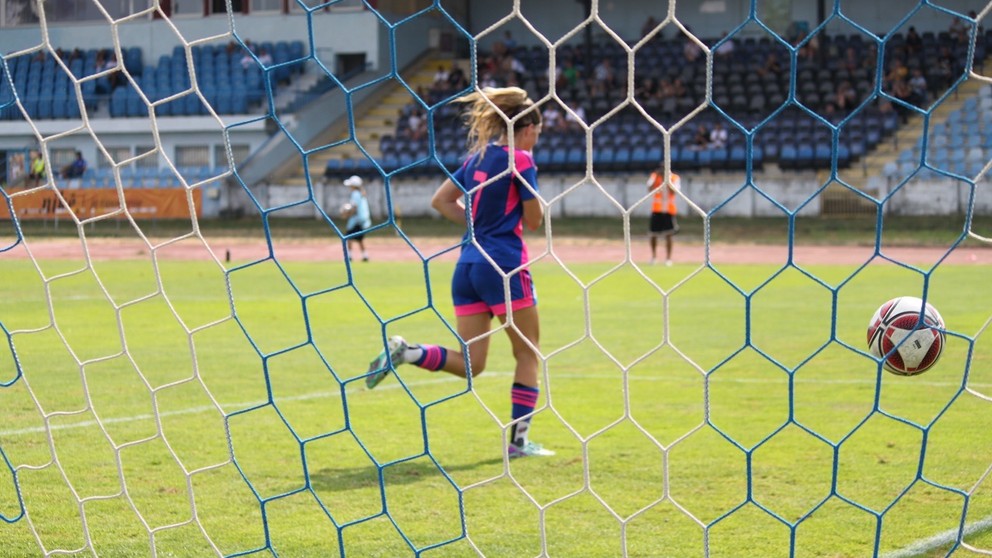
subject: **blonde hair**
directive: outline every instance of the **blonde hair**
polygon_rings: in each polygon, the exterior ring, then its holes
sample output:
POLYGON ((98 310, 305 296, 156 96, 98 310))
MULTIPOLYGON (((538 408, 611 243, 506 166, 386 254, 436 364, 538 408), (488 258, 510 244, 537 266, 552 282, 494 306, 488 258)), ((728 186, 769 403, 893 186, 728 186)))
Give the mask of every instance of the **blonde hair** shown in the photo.
POLYGON ((529 125, 541 123, 541 114, 523 89, 516 87, 494 88, 488 87, 479 92, 474 92, 456 100, 470 105, 465 114, 465 119, 469 128, 468 139, 470 153, 482 152, 489 142, 503 137, 507 132, 507 120, 524 113, 521 117, 514 122, 514 132, 529 125))

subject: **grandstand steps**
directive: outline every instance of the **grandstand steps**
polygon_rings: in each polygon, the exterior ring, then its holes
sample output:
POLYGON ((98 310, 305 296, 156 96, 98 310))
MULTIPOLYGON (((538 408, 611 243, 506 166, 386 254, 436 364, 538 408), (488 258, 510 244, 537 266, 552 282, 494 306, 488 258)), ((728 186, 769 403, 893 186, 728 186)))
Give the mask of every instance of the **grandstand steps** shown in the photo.
MULTIPOLYGON (((892 139, 879 145, 874 152, 867 156, 865 162, 866 176, 882 176, 882 169, 886 163, 896 160, 902 150, 915 145, 922 136, 922 115, 913 114, 905 125, 901 126, 899 130, 892 139)), ((961 108, 967 98, 977 95, 984 82, 973 79, 969 79, 961 84, 955 93, 951 95, 931 113, 931 125, 946 121, 950 113, 961 108)))
MULTIPOLYGON (((360 107, 355 123, 355 139, 375 158, 381 157, 379 143, 382 136, 395 134, 398 118, 402 109, 413 101, 411 94, 403 85, 398 83, 368 107, 360 107)), ((446 58, 444 54, 430 53, 413 66, 402 72, 402 77, 410 88, 415 91, 420 87, 427 88, 433 84, 434 76, 439 66, 450 69, 454 62, 450 57, 446 58)), ((313 181, 322 180, 328 161, 332 159, 358 159, 364 156, 355 143, 349 142, 334 149, 315 154, 309 158, 309 171, 313 181)), ((280 180, 281 185, 306 185, 306 178, 302 169, 280 180)), ((328 143, 350 139, 350 131, 346 127, 329 139, 328 143)))
MULTIPOLYGON (((858 164, 862 169, 863 175, 867 180, 865 187, 855 184, 870 195, 877 196, 877 180, 883 180, 885 165, 898 159, 901 151, 917 144, 923 133, 923 116, 914 112, 905 124, 901 125, 894 135, 880 144, 858 164)), ((831 184, 822 194, 821 215, 829 216, 875 215, 878 206, 839 184, 831 184)), ((961 108, 967 99, 978 94, 979 90, 985 83, 980 80, 970 79, 964 82, 939 106, 931 114, 931 125, 946 121, 952 112, 961 108)), ((829 171, 821 171, 818 178, 826 181, 829 177, 829 171)))

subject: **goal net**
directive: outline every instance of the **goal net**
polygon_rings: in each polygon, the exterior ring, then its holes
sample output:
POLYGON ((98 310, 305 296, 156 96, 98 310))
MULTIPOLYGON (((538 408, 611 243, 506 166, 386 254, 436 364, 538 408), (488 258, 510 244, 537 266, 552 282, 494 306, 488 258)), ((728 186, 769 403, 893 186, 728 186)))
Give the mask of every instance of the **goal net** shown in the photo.
MULTIPOLYGON (((203 38, 156 4, 141 12, 108 18, 107 45, 122 65, 90 73, 78 71, 56 38, 41 9, 37 45, 3 54, 0 117, 26 121, 38 143, 20 151, 0 191, 0 554, 132 556, 912 556, 992 555, 990 318, 989 172, 992 160, 992 90, 986 57, 989 4, 973 13, 928 2, 901 2, 867 24, 833 1, 818 25, 797 25, 777 2, 669 2, 666 13, 633 17, 620 2, 561 5, 561 18, 520 1, 478 7, 471 27, 442 0, 402 17, 364 5, 388 40, 393 63, 360 85, 329 72, 347 123, 344 139, 293 142, 305 181, 300 197, 281 202, 241 177, 240 156, 228 140, 218 169, 197 169, 161 140, 170 116, 193 113, 209 118, 221 136, 261 120, 292 137, 279 83, 296 63, 327 67, 316 52, 274 63, 255 50, 237 76, 265 92, 253 101, 200 72, 199 49, 249 46, 232 13, 227 30, 203 38), (546 222, 528 241, 540 298, 540 395, 530 430, 556 456, 509 459, 512 312, 488 334, 489 362, 485 372, 469 381, 402 365, 373 391, 364 387, 369 363, 392 336, 472 350, 456 331, 448 289, 463 230, 401 219, 399 208, 426 208, 434 187, 460 165, 465 135, 454 99, 486 85, 523 86, 544 113, 544 132, 534 152, 546 222), (898 296, 916 296, 937 307, 945 322, 943 351, 935 367, 918 376, 891 375, 865 344, 868 321, 882 303, 898 296), (154 15, 176 36, 177 65, 154 79, 129 69, 120 27, 154 15), (465 61, 428 52, 419 72, 445 76, 424 82, 396 63, 409 28, 429 20, 470 44, 465 61), (337 209, 348 198, 333 182, 359 172, 373 206, 373 225, 364 232, 371 262, 363 262, 337 209), (655 199, 645 183, 654 171, 663 183, 676 182, 679 231, 669 256, 661 236, 652 255, 647 221, 655 199), (141 218, 140 169, 177 193, 178 229, 141 218), (252 214, 222 232, 199 212, 225 178, 253 208, 252 214), (149 148, 119 151, 101 141, 100 109, 125 111, 149 148), (369 91, 392 88, 411 102, 385 132, 369 137, 361 127, 388 97, 359 102, 369 91), (72 164, 73 141, 94 141, 104 173, 80 190, 61 171, 72 164), (311 163, 344 148, 361 156, 322 184, 311 163), (27 95, 17 69, 47 57, 56 78, 30 81, 42 94, 27 95), (739 4, 741 16, 721 33, 704 25, 739 4), (98 86, 129 92, 110 108, 91 96, 98 86), (32 149, 49 164, 45 177, 28 178, 32 149), (64 112, 64 128, 50 126, 41 106, 64 112), (41 226, 28 215, 35 206, 59 217, 41 226), (107 194, 81 209, 77 201, 97 189, 107 194), (467 69, 467 82, 447 81, 455 65, 467 69), (316 224, 286 218, 303 208, 316 224)), ((333 3, 292 6, 308 37, 337 26, 333 3)))

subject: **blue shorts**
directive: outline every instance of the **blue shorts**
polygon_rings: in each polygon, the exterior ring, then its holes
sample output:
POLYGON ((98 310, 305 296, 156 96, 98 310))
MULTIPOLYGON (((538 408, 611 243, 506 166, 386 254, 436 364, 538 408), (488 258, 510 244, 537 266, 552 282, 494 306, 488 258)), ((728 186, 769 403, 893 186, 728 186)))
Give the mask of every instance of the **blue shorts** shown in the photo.
MULTIPOLYGON (((452 295, 456 316, 471 315, 481 313, 488 313, 499 316, 507 313, 503 274, 498 271, 488 262, 482 263, 460 263, 456 265, 452 280, 452 295)), ((533 284, 529 270, 523 269, 509 277, 510 298, 511 308, 517 310, 533 306, 537 303, 536 289, 533 284)))

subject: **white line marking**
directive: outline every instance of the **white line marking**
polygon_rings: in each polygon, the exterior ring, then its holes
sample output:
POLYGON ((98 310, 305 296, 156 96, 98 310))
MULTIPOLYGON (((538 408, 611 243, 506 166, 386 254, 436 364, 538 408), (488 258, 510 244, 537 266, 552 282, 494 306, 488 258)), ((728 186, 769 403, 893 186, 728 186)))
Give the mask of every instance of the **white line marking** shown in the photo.
MULTIPOLYGON (((874 385, 874 378, 858 379, 804 379, 800 377, 795 382, 802 384, 844 385, 874 385)), ((713 381, 746 384, 765 384, 780 383, 784 379, 758 378, 730 378, 717 376, 713 381)), ((316 392, 297 396, 279 398, 280 401, 302 401, 321 398, 340 397, 340 392, 316 392)), ((619 374, 555 374, 552 378, 563 379, 619 379, 619 374)), ((214 406, 202 406, 185 409, 162 412, 160 416, 165 417, 216 411, 214 406)), ((464 382, 459 378, 445 375, 444 377, 418 381, 408 381, 407 386, 414 387, 459 381, 464 382)), ((104 419, 103 424, 117 424, 152 419, 155 415, 143 414, 127 417, 120 417, 104 419)), ((51 425, 51 430, 63 430, 96 426, 99 421, 90 420, 77 423, 51 425)), ((23 429, 0 431, 0 436, 13 436, 45 432, 45 427, 31 427, 23 429)), ((957 382, 921 381, 913 380, 913 386, 936 387, 955 387, 961 385, 957 382)), ((629 378, 633 381, 672 381, 673 379, 660 376, 650 376, 634 375, 629 378)), ((245 403, 221 404, 225 408, 233 408, 242 409, 263 404, 263 401, 245 403)), ((512 372, 488 372, 482 376, 488 378, 513 376, 512 372)), ((397 383, 379 387, 375 391, 402 389, 401 385, 397 383)), ((975 388, 992 388, 992 384, 981 384, 972 382, 969 386, 975 388)), ((684 377, 674 380, 689 383, 684 377)), ((690 381, 701 381, 701 377, 690 381)), ((475 382, 481 381, 476 377, 475 382)))
MULTIPOLYGON (((912 558, 924 555, 940 547, 951 544, 958 539, 958 529, 954 528, 943 532, 928 538, 916 542, 899 550, 881 555, 879 558, 912 558)), ((964 538, 977 532, 984 531, 992 526, 992 516, 989 516, 974 523, 966 525, 964 529, 964 538)))
MULTIPOLYGON (((201 406, 171 411, 166 411, 159 413, 159 417, 177 416, 207 412, 218 411, 215 406, 201 406)), ((340 392, 317 392, 303 395, 277 398, 278 401, 302 401, 323 398, 334 398, 340 396, 340 392)), ((98 421, 104 424, 113 424, 133 422, 142 420, 155 419, 151 413, 124 417, 109 418, 98 421)), ((90 427, 98 425, 97 420, 88 420, 83 422, 53 425, 49 428, 53 431, 90 427)), ((13 436, 46 432, 46 427, 32 427, 23 429, 0 431, 0 436, 13 436)), ((407 382, 408 387, 414 387, 458 381, 458 378, 452 376, 420 381, 407 382)), ((224 408, 243 409, 265 404, 264 400, 246 403, 222 404, 224 408)), ((378 387, 375 391, 392 390, 399 390, 403 387, 398 383, 378 387)))

